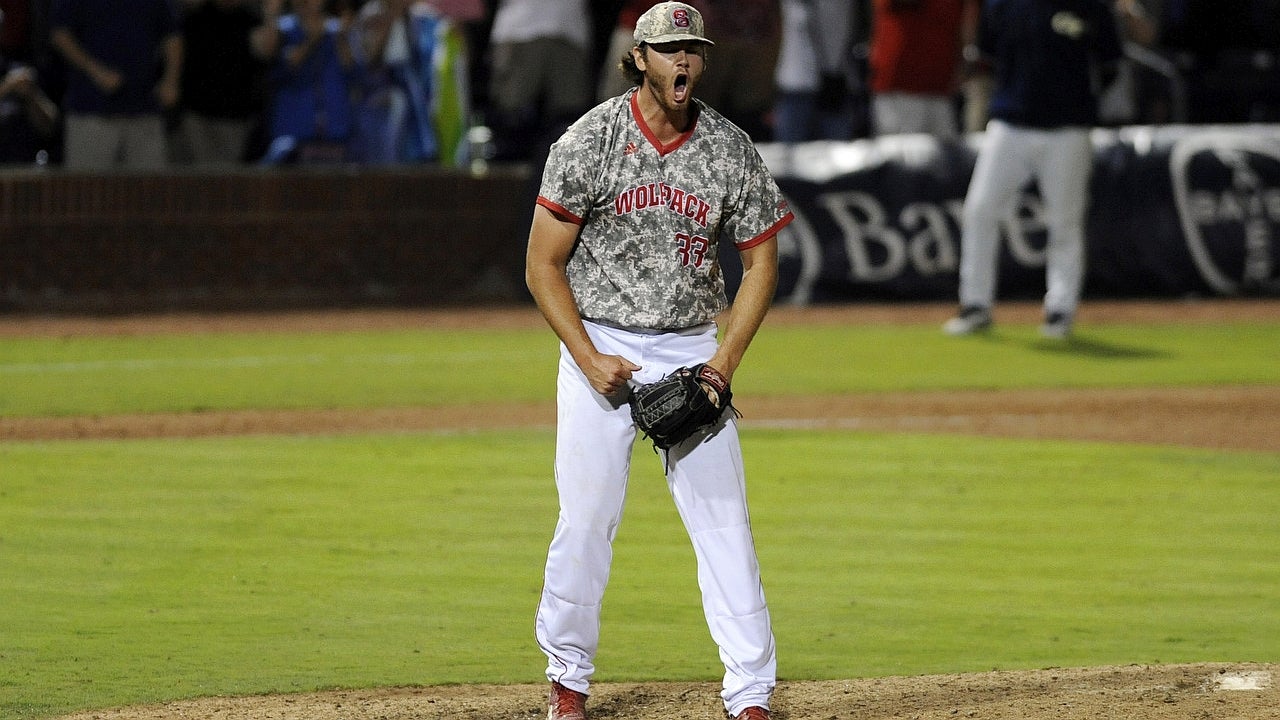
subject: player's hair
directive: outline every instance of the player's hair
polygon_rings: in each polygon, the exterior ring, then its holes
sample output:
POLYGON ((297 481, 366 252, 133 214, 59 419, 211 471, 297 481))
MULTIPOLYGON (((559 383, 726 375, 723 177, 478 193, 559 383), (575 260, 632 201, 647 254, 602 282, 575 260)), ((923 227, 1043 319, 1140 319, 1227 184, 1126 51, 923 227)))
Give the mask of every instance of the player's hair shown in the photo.
MULTIPOLYGON (((637 66, 634 58, 629 50, 619 59, 618 69, 631 84, 635 86, 639 86, 643 84, 643 73, 637 66)), ((646 43, 641 43, 638 47, 642 53, 646 53, 648 47, 646 43)))

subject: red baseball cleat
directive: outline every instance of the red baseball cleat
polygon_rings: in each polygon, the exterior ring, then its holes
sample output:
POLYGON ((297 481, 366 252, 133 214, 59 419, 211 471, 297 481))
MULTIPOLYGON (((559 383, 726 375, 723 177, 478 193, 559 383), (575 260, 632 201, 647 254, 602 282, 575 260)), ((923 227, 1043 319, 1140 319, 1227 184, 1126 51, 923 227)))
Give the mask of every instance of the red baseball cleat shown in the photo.
MULTIPOLYGON (((585 706, 587 695, 570 689, 553 680, 549 696, 549 703, 548 720, 586 720, 586 713, 585 706)), ((768 715, 762 716, 767 720, 768 715)))

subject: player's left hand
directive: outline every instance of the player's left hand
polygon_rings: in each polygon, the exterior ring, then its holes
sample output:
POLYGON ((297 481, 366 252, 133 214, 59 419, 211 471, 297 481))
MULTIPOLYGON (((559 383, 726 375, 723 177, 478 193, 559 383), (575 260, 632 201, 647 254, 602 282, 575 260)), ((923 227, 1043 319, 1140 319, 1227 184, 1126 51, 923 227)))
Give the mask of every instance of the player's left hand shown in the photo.
POLYGON ((732 395, 728 379, 708 363, 704 363, 690 367, 682 367, 658 381, 635 388, 629 398, 632 417, 638 428, 654 443, 655 449, 668 449, 717 422, 726 409, 732 408, 732 395))

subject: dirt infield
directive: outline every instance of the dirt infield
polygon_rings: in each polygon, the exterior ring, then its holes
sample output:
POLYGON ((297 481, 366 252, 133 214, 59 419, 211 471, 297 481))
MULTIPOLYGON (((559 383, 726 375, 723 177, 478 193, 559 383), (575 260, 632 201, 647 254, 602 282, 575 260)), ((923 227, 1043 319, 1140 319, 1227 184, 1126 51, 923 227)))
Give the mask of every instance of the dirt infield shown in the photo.
MULTIPOLYGON (((1280 720, 1279 664, 1224 663, 1003 671, 957 675, 781 682, 773 702, 778 720, 836 720, 982 718, 1001 720, 1280 720)), ((1227 449, 1276 451, 1280 430, 1280 386, 1147 390, 1048 390, 850 395, 831 398, 742 398, 747 423, 820 427, 1159 443, 1227 449)), ((423 718, 467 718, 471 720, 535 720, 546 715, 544 685, 391 688, 238 698, 210 698, 153 706, 77 713, 65 720, 415 720, 423 718)), ((423 408, 368 411, 249 412, 71 418, 0 418, 0 439, 172 437, 254 433, 301 433, 545 425, 554 422, 552 406, 533 404, 515 407, 423 408)), ((180 332, 311 330, 392 327, 527 327, 543 325, 531 308, 472 311, 365 311, 212 316, 161 316, 83 319, 27 317, 0 318, 0 337, 26 335, 134 334, 180 332)), ((716 683, 598 684, 589 705, 592 719, 712 720, 723 717, 716 683)), ((1280 300, 1216 301, 1087 303, 1080 314, 1081 327, 1133 321, 1212 322, 1280 319, 1280 300)), ((864 305, 816 308, 777 308, 768 323, 941 323, 953 309, 948 305, 864 305)), ((998 307, 997 322, 1035 322, 1040 308, 1034 304, 1012 303, 998 307)))

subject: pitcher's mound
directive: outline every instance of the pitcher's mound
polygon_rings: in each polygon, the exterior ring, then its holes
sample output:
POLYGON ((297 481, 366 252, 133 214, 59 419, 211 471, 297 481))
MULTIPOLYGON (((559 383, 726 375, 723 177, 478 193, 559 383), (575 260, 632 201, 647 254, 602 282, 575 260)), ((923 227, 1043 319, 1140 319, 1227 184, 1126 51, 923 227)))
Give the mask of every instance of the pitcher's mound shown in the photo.
MULTIPOLYGON (((1280 720, 1280 664, 1193 664, 1189 665, 1145 665, 846 680, 781 682, 773 699, 776 720, 980 719, 993 720, 1280 720)), ((545 684, 504 685, 472 685, 397 688, 232 698, 210 698, 151 706, 79 713, 63 720, 419 720, 423 719, 536 720, 545 717, 545 684)), ((588 709, 591 720, 724 720, 718 683, 672 682, 668 683, 604 683, 594 686, 588 709)))

